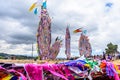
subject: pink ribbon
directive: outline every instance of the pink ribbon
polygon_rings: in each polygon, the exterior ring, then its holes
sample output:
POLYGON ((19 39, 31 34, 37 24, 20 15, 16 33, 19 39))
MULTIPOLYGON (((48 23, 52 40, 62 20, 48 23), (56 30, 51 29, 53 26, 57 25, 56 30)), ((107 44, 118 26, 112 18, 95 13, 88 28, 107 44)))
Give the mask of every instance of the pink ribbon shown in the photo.
POLYGON ((58 69, 59 72, 59 70, 56 65, 55 67, 55 64, 50 64, 46 63, 41 65, 42 67, 43 65, 43 69, 51 72, 52 74, 57 76, 66 80, 68 80, 66 77, 61 74, 56 72, 55 69, 58 69), (52 67, 54 68, 51 68, 52 67))
POLYGON ((34 64, 26 64, 25 67, 25 69, 27 73, 30 80, 43 80, 43 76, 41 75, 43 75, 42 72, 42 67, 40 66, 38 66, 34 64))

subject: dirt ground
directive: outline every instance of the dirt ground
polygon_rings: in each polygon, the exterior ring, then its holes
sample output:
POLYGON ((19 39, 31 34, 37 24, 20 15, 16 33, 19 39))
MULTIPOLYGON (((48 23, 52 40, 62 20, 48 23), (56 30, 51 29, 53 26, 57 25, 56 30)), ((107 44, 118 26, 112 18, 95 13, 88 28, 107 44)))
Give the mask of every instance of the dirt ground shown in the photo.
POLYGON ((120 60, 114 60, 113 63, 117 65, 120 65, 120 60))
POLYGON ((17 60, 5 59, 0 59, 0 63, 36 63, 40 64, 48 62, 49 63, 55 63, 66 62, 68 60, 35 60, 37 61, 33 60, 17 60))
MULTIPOLYGON (((17 60, 5 59, 7 60, 3 59, 0 59, 0 63, 36 63, 40 64, 48 62, 49 63, 56 63, 65 62, 69 60, 35 60, 37 61, 33 60, 17 60)), ((111 62, 115 63, 113 64, 120 65, 120 60, 115 60, 111 62)))

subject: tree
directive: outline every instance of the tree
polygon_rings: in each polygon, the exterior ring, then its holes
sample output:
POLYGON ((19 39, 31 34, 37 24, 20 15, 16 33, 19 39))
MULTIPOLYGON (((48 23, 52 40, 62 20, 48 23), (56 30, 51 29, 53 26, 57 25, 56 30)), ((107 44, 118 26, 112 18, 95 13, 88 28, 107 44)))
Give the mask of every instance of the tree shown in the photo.
POLYGON ((4 57, 0 56, 0 59, 4 59, 4 57))
POLYGON ((113 55, 117 52, 118 46, 119 45, 114 45, 110 42, 111 43, 107 44, 107 48, 104 50, 106 50, 106 54, 109 54, 113 55))

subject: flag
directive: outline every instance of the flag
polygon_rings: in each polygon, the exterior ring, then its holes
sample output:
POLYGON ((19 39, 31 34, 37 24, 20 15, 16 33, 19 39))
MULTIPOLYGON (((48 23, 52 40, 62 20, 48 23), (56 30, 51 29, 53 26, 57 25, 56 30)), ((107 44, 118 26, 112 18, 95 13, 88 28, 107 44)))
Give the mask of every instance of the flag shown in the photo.
POLYGON ((75 33, 82 32, 82 28, 81 28, 74 30, 73 33, 75 33))

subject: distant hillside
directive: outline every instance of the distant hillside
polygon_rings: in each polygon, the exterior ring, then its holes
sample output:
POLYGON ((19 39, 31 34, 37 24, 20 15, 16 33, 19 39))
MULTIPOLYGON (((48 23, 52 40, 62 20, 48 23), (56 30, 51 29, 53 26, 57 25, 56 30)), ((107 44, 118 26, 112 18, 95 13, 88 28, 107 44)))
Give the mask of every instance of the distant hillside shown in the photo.
POLYGON ((0 53, 0 59, 14 59, 12 58, 17 59, 31 59, 33 57, 21 55, 16 55, 4 53, 0 53))

